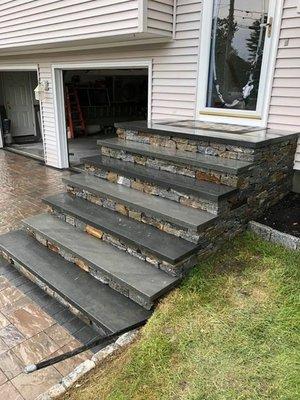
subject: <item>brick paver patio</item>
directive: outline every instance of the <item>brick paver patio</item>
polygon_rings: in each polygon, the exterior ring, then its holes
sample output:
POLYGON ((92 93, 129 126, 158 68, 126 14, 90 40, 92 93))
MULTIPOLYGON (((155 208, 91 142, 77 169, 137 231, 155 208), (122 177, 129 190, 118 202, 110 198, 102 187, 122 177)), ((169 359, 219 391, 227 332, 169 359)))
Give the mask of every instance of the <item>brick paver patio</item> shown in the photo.
MULTIPOLYGON (((2 259, 0 257, 0 398, 4 400, 32 400, 58 382, 81 362, 93 354, 88 352, 37 372, 27 375, 22 372, 25 365, 35 363, 47 358, 72 349, 96 336, 97 333, 72 314, 63 306, 46 294, 2 259)), ((70 172, 60 171, 46 167, 37 161, 4 151, 0 149, 0 235, 21 226, 21 220, 29 216, 42 212, 46 208, 41 202, 41 198, 64 190, 60 179, 70 172)))

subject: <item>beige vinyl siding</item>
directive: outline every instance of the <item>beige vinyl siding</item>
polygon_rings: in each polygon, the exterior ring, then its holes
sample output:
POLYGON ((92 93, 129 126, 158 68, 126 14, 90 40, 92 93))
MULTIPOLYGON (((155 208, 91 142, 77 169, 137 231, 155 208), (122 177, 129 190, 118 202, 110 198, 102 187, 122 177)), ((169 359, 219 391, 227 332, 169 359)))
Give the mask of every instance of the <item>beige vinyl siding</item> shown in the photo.
POLYGON ((156 56, 153 60, 153 80, 152 103, 152 118, 160 120, 165 119, 194 118, 196 101, 199 42, 201 19, 202 2, 195 0, 177 0, 175 25, 174 34, 174 41, 168 45, 167 51, 163 52, 160 57, 156 56))
POLYGON ((147 28, 148 32, 168 35, 172 36, 173 30, 173 12, 174 0, 148 0, 147 23, 147 28))
MULTIPOLYGON (((300 132, 300 14, 297 8, 298 0, 285 0, 284 5, 281 26, 280 36, 275 69, 269 114, 268 127, 288 131, 300 132)), ((299 140, 295 162, 295 168, 300 170, 300 142, 299 140)))
POLYGON ((88 0, 27 0, 23 1, 15 0, 9 1, 0 1, 0 29, 1 33, 0 40, 0 47, 4 48, 66 41, 70 40, 133 33, 138 30, 138 0, 88 0))
POLYGON ((52 64, 59 64, 71 62, 78 63, 82 62, 105 61, 147 60, 152 62, 151 116, 153 120, 194 118, 197 86, 197 74, 199 47, 199 36, 201 21, 201 1, 195 0, 177 0, 177 13, 174 40, 166 43, 149 44, 141 46, 115 47, 89 51, 77 51, 39 55, 30 55, 17 59, 13 56, 0 59, 0 64, 28 63, 27 64, 37 63, 39 67, 39 73, 40 79, 49 81, 50 89, 42 103, 42 118, 46 161, 48 165, 58 166, 58 147, 55 123, 52 84, 52 64))

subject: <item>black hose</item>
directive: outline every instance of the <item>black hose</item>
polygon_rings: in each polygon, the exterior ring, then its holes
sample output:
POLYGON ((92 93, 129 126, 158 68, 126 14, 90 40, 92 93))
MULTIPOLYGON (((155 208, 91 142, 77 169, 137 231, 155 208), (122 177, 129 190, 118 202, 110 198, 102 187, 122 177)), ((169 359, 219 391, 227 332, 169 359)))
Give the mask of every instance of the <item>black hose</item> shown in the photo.
POLYGON ((24 372, 28 374, 55 364, 79 354, 87 350, 95 347, 102 344, 105 344, 120 336, 125 333, 138 328, 146 324, 146 320, 140 322, 129 327, 127 327, 121 330, 103 337, 104 336, 99 336, 95 338, 83 345, 75 349, 65 353, 40 362, 40 363, 29 365, 25 367, 24 372))

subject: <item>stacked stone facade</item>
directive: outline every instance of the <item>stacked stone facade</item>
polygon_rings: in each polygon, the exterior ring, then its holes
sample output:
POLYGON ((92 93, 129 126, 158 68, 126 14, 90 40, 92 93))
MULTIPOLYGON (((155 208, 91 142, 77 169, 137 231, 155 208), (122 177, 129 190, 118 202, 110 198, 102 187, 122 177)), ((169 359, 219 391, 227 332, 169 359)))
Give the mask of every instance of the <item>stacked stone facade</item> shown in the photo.
POLYGON ((201 258, 218 248, 228 239, 243 231, 250 220, 261 216, 266 209, 280 200, 290 191, 292 183, 293 163, 297 142, 297 136, 271 141, 264 146, 250 146, 241 142, 237 145, 219 143, 213 139, 202 140, 172 136, 147 133, 118 128, 117 132, 119 139, 127 141, 146 144, 152 147, 164 147, 189 153, 199 153, 210 156, 242 161, 245 162, 245 168, 236 173, 213 169, 213 165, 209 168, 201 168, 168 160, 137 154, 124 149, 118 150, 105 146, 101 147, 100 152, 102 156, 120 160, 126 163, 141 165, 160 171, 166 171, 173 174, 175 181, 177 176, 182 175, 203 181, 207 181, 228 186, 239 190, 228 198, 214 202, 178 192, 171 188, 164 188, 152 183, 93 165, 86 161, 84 170, 88 173, 117 185, 123 185, 150 195, 162 197, 180 204, 215 214, 216 218, 196 231, 189 228, 184 228, 173 223, 138 210, 122 203, 76 187, 68 186, 67 189, 70 194, 84 199, 99 206, 104 207, 145 224, 149 224, 162 231, 195 243, 201 243, 205 244, 197 254, 175 265, 170 264, 146 252, 130 246, 121 240, 102 232, 93 233, 85 224, 78 220, 53 210, 60 218, 101 239, 173 275, 184 275, 193 265, 197 264, 197 256, 201 258))

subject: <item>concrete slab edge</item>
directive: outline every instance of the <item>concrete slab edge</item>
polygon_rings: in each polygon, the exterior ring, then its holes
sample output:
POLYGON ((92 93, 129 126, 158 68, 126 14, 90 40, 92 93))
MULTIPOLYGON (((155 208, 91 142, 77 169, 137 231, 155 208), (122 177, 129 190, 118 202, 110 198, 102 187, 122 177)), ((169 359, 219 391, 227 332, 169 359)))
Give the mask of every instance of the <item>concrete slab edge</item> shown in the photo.
POLYGON ((289 249, 296 250, 300 250, 300 238, 283 232, 281 232, 268 226, 254 221, 250 221, 248 225, 248 229, 261 237, 266 240, 273 243, 279 244, 289 249))
POLYGON ((93 369, 102 362, 109 356, 113 355, 117 351, 133 342, 138 333, 138 329, 127 332, 120 336, 114 343, 110 344, 99 351, 93 355, 91 359, 85 361, 80 364, 57 384, 53 386, 44 393, 35 398, 35 400, 52 400, 57 398, 62 395, 68 390, 81 378, 86 374, 93 369))

